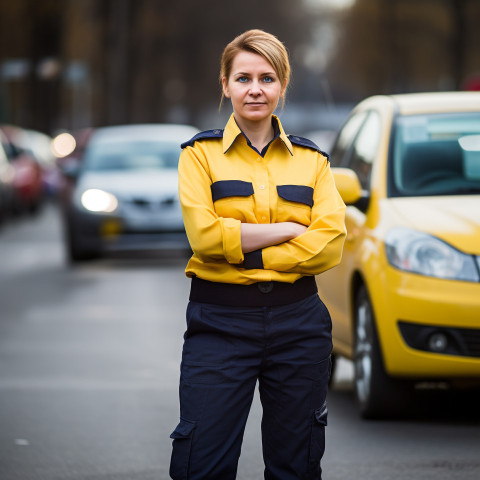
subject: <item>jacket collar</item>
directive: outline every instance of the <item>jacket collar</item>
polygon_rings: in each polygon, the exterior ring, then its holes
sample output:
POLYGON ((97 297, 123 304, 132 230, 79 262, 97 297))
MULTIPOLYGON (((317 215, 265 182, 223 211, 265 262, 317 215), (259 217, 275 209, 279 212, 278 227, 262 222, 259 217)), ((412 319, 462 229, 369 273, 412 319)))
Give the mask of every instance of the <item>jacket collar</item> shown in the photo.
MULTIPOLYGON (((223 133, 223 152, 226 153, 231 147, 237 138, 242 132, 235 120, 233 112, 228 121, 223 133)), ((282 127, 281 123, 277 116, 272 115, 273 121, 277 123, 280 133, 279 137, 286 147, 291 155, 293 156, 293 148, 291 143, 282 127)))

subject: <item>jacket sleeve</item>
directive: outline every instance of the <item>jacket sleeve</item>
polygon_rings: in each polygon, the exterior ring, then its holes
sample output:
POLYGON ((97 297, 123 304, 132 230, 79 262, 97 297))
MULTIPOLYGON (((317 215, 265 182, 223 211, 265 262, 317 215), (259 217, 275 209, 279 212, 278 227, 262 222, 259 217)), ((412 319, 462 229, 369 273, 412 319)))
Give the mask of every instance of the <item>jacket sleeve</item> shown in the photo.
MULTIPOLYGON (((315 275, 332 268, 340 262, 346 233, 345 222, 345 205, 336 188, 328 161, 322 154, 318 158, 317 175, 314 190, 314 203, 312 208, 311 223, 305 233, 287 242, 262 249, 261 254, 263 268, 283 272, 299 273, 315 275)), ((247 263, 249 254, 245 254, 247 263)))
POLYGON ((203 262, 212 261, 226 261, 232 264, 242 264, 244 257, 241 246, 241 221, 231 218, 222 218, 217 215, 214 208, 211 192, 211 180, 207 162, 201 148, 187 147, 182 151, 179 161, 179 194, 185 228, 190 245, 196 256, 203 262))

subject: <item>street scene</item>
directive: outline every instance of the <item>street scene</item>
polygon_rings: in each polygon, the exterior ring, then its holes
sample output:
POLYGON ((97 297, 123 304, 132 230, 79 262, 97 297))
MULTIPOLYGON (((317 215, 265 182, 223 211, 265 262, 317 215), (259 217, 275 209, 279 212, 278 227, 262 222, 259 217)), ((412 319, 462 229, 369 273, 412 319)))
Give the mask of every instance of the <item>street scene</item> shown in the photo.
MULTIPOLYGON (((59 212, 55 205, 47 205, 37 218, 20 220, 4 227, 0 234, 0 303, 2 307, 0 326, 0 478, 4 480, 160 480, 167 479, 171 447, 170 435, 178 421, 178 378, 189 281, 183 274, 186 258, 183 252, 170 251, 154 254, 118 254, 73 267, 68 264, 63 243, 59 212)), ((351 362, 339 361, 333 385, 328 395, 329 420, 326 453, 322 468, 326 479, 394 480, 408 478, 419 480, 478 479, 480 474, 480 417, 477 401, 470 403, 468 395, 451 395, 447 392, 425 393, 418 398, 418 404, 402 418, 383 421, 362 421, 356 410, 353 391, 351 362)), ((248 421, 238 471, 238 480, 257 480, 263 477, 260 431, 261 407, 256 396, 248 421)))
POLYGON ((480 28, 480 2, 471 0, 245 0, 233 2, 226 0, 0 0, 0 480, 480 480, 480 28))

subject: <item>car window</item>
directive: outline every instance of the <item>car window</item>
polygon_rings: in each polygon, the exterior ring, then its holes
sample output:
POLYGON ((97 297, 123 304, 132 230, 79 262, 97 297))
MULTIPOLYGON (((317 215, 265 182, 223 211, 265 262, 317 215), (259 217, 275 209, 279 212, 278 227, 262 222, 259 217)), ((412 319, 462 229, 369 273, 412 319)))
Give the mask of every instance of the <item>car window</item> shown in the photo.
POLYGON ((355 171, 359 179, 361 185, 363 189, 368 190, 370 183, 370 178, 373 162, 377 151, 380 138, 380 130, 381 126, 379 114, 377 112, 371 111, 368 116, 354 142, 353 148, 348 160, 347 167, 355 171))
POLYGON ((121 170, 144 169, 174 169, 178 168, 178 161, 181 150, 179 144, 175 142, 148 142, 144 141, 132 142, 102 142, 98 141, 91 144, 87 149, 85 160, 85 169, 90 170, 121 170))
POLYGON ((343 167, 347 159, 347 154, 350 150, 350 148, 366 116, 366 112, 361 112, 356 114, 355 114, 348 119, 342 128, 332 149, 330 157, 330 162, 333 167, 343 167))
POLYGON ((450 114, 415 115, 399 117, 395 123, 394 146, 390 160, 390 169, 389 195, 394 196, 455 195, 459 194, 480 193, 480 113, 455 113, 450 114))

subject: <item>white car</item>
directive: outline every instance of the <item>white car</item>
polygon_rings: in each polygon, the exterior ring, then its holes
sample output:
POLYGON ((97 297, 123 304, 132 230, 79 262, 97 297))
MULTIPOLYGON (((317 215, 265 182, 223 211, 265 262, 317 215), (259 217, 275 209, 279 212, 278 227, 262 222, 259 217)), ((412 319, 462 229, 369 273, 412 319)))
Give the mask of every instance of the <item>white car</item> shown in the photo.
POLYGON ((177 249, 188 248, 178 196, 178 176, 177 167, 182 143, 198 133, 198 129, 188 125, 155 124, 104 127, 96 129, 90 138, 79 170, 73 173, 77 183, 64 209, 65 237, 69 259, 74 262, 96 257, 109 250, 158 249, 173 248, 177 249))

